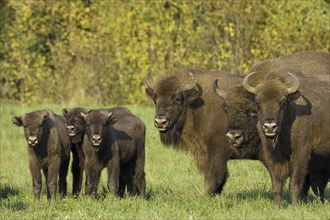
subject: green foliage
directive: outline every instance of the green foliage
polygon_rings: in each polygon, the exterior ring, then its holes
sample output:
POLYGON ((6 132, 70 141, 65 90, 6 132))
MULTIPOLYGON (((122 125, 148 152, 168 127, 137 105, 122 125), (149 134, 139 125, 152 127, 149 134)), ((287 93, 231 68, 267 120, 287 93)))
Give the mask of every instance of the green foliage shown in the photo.
POLYGON ((0 53, 1 81, 0 98, 20 100, 26 103, 52 102, 78 104, 82 103, 125 104, 133 103, 138 104, 146 102, 144 77, 148 69, 152 69, 156 77, 165 74, 175 67, 192 66, 210 69, 218 69, 245 74, 251 65, 264 59, 304 50, 330 50, 329 23, 330 1, 320 0, 311 1, 303 0, 284 1, 260 0, 220 1, 216 0, 204 1, 191 1, 151 0, 137 1, 115 0, 101 1, 77 0, 73 1, 59 0, 54 1, 40 0, 1 0, 0 5, 0 14, 1 18, 0 31, 1 49, 0 53))

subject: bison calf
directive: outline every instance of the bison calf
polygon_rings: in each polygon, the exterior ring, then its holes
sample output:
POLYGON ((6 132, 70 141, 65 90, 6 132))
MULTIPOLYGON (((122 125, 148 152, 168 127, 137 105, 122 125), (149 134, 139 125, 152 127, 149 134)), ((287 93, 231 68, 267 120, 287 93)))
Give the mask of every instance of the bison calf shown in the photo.
POLYGON ((55 114, 50 110, 42 110, 29 113, 22 116, 16 116, 12 118, 12 122, 18 126, 23 126, 26 140, 28 143, 29 166, 32 177, 35 200, 40 200, 40 195, 42 184, 41 169, 42 169, 46 179, 47 185, 47 198, 53 200, 56 198, 57 182, 57 177, 59 174, 59 191, 62 197, 66 196, 67 188, 67 184, 66 179, 70 157, 70 147, 71 145, 69 137, 65 131, 66 122, 64 117, 55 114))
POLYGON ((108 187, 109 191, 122 197, 127 186, 128 193, 135 195, 141 195, 143 198, 145 194, 145 175, 144 171, 145 157, 145 125, 139 118, 128 112, 116 115, 110 109, 100 109, 96 110, 91 110, 86 113, 81 113, 86 124, 86 131, 83 143, 83 149, 85 156, 86 184, 85 195, 96 195, 98 182, 100 178, 101 170, 106 167, 108 171, 108 187))
MULTIPOLYGON (((62 111, 63 115, 67 120, 67 131, 70 137, 72 145, 73 160, 72 163, 72 172, 74 176, 73 187, 73 194, 78 195, 81 190, 82 186, 84 166, 85 157, 82 146, 85 133, 85 122, 81 113, 85 113, 86 114, 88 110, 84 108, 64 108, 62 111)), ((112 112, 117 115, 122 114, 131 113, 127 108, 119 107, 116 107, 109 109, 112 112)))

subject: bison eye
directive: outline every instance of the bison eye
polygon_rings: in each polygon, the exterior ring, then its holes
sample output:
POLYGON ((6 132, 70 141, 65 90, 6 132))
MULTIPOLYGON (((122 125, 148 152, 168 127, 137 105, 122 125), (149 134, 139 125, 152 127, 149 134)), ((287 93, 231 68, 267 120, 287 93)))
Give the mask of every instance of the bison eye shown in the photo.
POLYGON ((257 117, 257 112, 256 111, 251 109, 249 114, 250 114, 251 117, 257 117))
POLYGON ((228 113, 229 109, 228 106, 223 106, 223 109, 225 113, 228 113))
POLYGON ((255 103, 258 108, 260 107, 260 101, 256 100, 256 102, 255 103))
POLYGON ((282 101, 281 106, 282 108, 286 107, 286 106, 288 102, 288 100, 286 99, 282 101))
POLYGON ((183 98, 180 94, 178 97, 177 95, 174 99, 174 103, 180 105, 183 103, 183 98))

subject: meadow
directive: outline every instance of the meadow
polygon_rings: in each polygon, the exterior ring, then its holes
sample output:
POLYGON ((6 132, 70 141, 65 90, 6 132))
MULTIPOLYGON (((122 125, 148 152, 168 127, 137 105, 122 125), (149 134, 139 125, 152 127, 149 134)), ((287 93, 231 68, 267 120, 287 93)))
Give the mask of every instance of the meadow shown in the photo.
MULTIPOLYGON (((2 101, 1 105, 0 144, 0 219, 187 219, 191 220, 196 219, 330 219, 330 202, 321 203, 310 190, 308 197, 308 201, 296 207, 290 206, 290 195, 286 184, 283 197, 283 209, 277 209, 272 200, 270 176, 260 161, 240 160, 229 160, 229 177, 221 195, 210 198, 205 195, 203 184, 203 174, 199 173, 195 165, 194 159, 187 153, 172 147, 164 147, 159 140, 158 132, 153 126, 154 108, 142 106, 126 106, 144 121, 147 127, 146 146, 146 164, 145 169, 147 184, 147 198, 144 200, 138 197, 125 196, 122 200, 106 192, 106 172, 102 171, 102 177, 98 189, 99 199, 86 198, 83 193, 76 199, 72 198, 71 191, 72 177, 70 171, 68 175, 68 195, 62 201, 58 193, 56 202, 48 202, 46 198, 45 182, 43 178, 43 188, 40 201, 36 203, 33 199, 32 181, 28 166, 26 143, 23 134, 23 129, 12 124, 11 118, 16 115, 21 115, 28 112, 45 108, 52 109, 56 114, 61 114, 62 108, 75 106, 62 106, 53 104, 33 105, 25 105, 2 101)), ((326 198, 330 199, 330 190, 329 185, 326 190, 326 198)), ((111 106, 80 106, 90 108, 109 107, 111 106)))

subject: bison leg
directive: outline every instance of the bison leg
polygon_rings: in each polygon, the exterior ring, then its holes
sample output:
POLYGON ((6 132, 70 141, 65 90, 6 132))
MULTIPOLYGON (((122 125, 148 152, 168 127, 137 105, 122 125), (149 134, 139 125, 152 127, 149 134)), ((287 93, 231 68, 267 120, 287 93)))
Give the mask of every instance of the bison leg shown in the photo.
POLYGON ((48 182, 48 168, 44 168, 43 171, 44 175, 46 182, 45 180, 46 184, 47 194, 47 198, 49 201, 50 197, 50 192, 47 184, 48 182))
POLYGON ((301 160, 296 160, 294 164, 295 165, 293 168, 290 178, 289 188, 291 195, 291 204, 294 206, 298 204, 302 189, 303 189, 303 185, 306 178, 307 162, 304 161, 308 161, 307 159, 305 160, 302 158, 299 159, 301 160))
POLYGON ((59 174, 59 191, 62 199, 63 198, 66 196, 67 190, 67 183, 66 179, 68 171, 69 164, 70 160, 70 157, 67 158, 67 159, 61 162, 59 174))
POLYGON ((300 194, 300 198, 304 201, 306 202, 308 193, 310 186, 310 176, 308 175, 306 175, 304 183, 300 194))
POLYGON ((129 162, 121 166, 120 175, 120 179, 124 180, 123 181, 122 187, 119 187, 124 191, 122 192, 124 195, 125 187, 127 187, 127 192, 131 195, 135 195, 136 193, 136 187, 134 187, 133 175, 133 171, 132 167, 131 162, 129 162))
POLYGON ((281 208, 281 204, 282 194, 284 182, 281 180, 277 180, 279 179, 272 178, 272 189, 274 201, 277 207, 280 208, 281 208))
POLYGON ((42 185, 42 180, 39 166, 35 163, 30 161, 30 162, 29 166, 32 177, 32 181, 34 194, 34 199, 36 200, 40 200, 40 196, 42 185))
POLYGON ((311 186, 313 191, 315 195, 320 197, 321 201, 324 202, 324 194, 325 190, 328 180, 326 173, 318 172, 316 172, 312 174, 311 173, 310 178, 311 186))
POLYGON ((119 161, 115 161, 115 159, 114 159, 109 162, 107 170, 108 170, 108 185, 107 183, 108 189, 112 194, 117 195, 118 195, 119 181, 120 166, 119 161))
POLYGON ((118 193, 119 197, 123 198, 124 196, 126 185, 127 185, 126 182, 125 178, 122 177, 122 175, 120 175, 119 180, 119 188, 118 193))
POLYGON ((145 141, 143 140, 144 141, 140 141, 137 145, 138 152, 137 157, 135 160, 135 170, 134 181, 137 188, 137 194, 141 196, 143 199, 145 196, 146 182, 144 169, 145 165, 145 141))
POLYGON ((71 150, 73 158, 72 162, 71 171, 73 176, 72 193, 75 198, 79 193, 80 193, 82 185, 83 173, 83 160, 82 156, 80 156, 82 149, 78 149, 79 146, 77 144, 72 146, 71 150))
POLYGON ((229 158, 229 147, 226 139, 221 141, 218 139, 213 139, 209 144, 208 149, 208 153, 204 183, 205 190, 207 195, 212 196, 218 194, 220 194, 225 184, 228 175, 227 168, 227 162, 229 158), (218 145, 222 142, 223 144, 218 145))
POLYGON ((88 196, 92 196, 96 197, 97 191, 97 187, 99 180, 101 172, 102 171, 94 169, 91 167, 87 166, 85 167, 86 173, 86 178, 85 195, 88 196))
POLYGON ((48 168, 47 181, 47 185, 49 192, 50 196, 51 197, 47 199, 56 200, 57 183, 57 179, 59 174, 60 166, 60 159, 55 157, 48 168))

